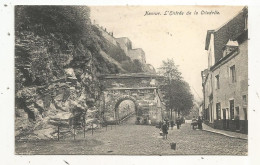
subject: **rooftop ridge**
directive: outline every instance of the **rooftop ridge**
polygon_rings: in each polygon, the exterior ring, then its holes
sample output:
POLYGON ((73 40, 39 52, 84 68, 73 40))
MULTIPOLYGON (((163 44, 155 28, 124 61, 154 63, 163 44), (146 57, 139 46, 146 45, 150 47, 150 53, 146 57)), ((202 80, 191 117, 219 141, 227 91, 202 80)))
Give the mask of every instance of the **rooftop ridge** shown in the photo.
POLYGON ((231 18, 220 26, 217 28, 212 30, 214 30, 214 32, 219 30, 230 22, 236 17, 240 14, 244 12, 244 9, 247 7, 245 7, 241 10, 231 18))

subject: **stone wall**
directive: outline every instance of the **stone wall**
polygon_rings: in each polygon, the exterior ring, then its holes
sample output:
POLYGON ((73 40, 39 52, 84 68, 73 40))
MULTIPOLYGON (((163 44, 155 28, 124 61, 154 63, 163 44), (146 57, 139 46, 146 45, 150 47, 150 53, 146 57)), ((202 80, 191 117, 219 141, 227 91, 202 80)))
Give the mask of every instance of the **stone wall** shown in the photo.
POLYGON ((100 25, 94 24, 93 25, 95 26, 99 29, 102 34, 103 37, 111 43, 116 46, 118 45, 116 44, 118 44, 116 40, 112 35, 112 33, 108 32, 107 32, 105 28, 98 26, 100 25))
POLYGON ((143 49, 139 48, 135 49, 132 49, 128 51, 128 56, 133 60, 138 60, 143 64, 147 63, 146 62, 145 51, 144 53, 143 49))
POLYGON ((132 48, 132 42, 126 37, 122 37, 120 38, 116 38, 116 40, 119 44, 122 49, 123 49, 126 54, 128 54, 128 50, 131 50, 132 48))
POLYGON ((118 109, 117 109, 120 103, 125 100, 130 100, 134 102, 135 106, 136 116, 145 117, 149 116, 149 110, 153 110, 150 108, 154 107, 154 109, 156 109, 155 94, 154 89, 145 90, 141 90, 134 89, 130 90, 112 90, 106 91, 104 92, 105 98, 104 97, 105 104, 104 115, 106 120, 118 120, 117 116, 116 115, 118 109))
POLYGON ((153 84, 154 79, 145 78, 139 77, 141 78, 137 78, 127 79, 129 78, 122 79, 124 78, 120 79, 119 79, 115 81, 115 79, 108 79, 102 80, 102 82, 106 87, 107 88, 117 88, 121 87, 130 88, 136 88, 143 87, 156 86, 154 85, 150 85, 153 84))
POLYGON ((133 75, 129 76, 125 75, 123 76, 118 75, 118 76, 102 78, 101 80, 102 84, 105 84, 105 88, 103 94, 102 112, 104 115, 104 120, 121 120, 118 116, 119 112, 118 111, 118 107, 123 100, 129 100, 133 102, 135 106, 135 116, 141 120, 145 121, 151 120, 152 123, 158 123, 162 118, 162 113, 165 109, 165 107, 161 106, 161 100, 157 98, 159 98, 157 90, 158 81, 155 77, 149 76, 141 76, 133 75))
POLYGON ((214 125, 212 126, 216 129, 226 130, 236 132, 247 134, 248 132, 248 120, 214 120, 214 125))
MULTIPOLYGON (((123 50, 126 56, 130 57, 130 58, 132 61, 137 60, 141 63, 142 67, 142 69, 144 72, 155 73, 155 70, 152 65, 148 64, 146 64, 146 60, 145 53, 141 48, 133 49, 132 47, 132 43, 130 39, 126 37, 115 38, 112 33, 107 31, 106 28, 100 27, 99 25, 95 24, 93 25, 98 28, 104 38, 115 46, 118 47, 123 50)), ((117 53, 113 52, 114 56, 115 54, 119 55, 117 53)), ((118 56, 117 58, 119 58, 118 56)))

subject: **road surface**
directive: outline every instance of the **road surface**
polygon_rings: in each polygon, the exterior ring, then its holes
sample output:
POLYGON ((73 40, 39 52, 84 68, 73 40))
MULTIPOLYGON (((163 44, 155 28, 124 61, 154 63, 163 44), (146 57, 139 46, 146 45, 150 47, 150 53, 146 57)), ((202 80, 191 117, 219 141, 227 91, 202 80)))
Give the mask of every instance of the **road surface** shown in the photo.
POLYGON ((119 126, 109 126, 105 128, 94 130, 94 135, 91 135, 91 131, 87 132, 86 138, 84 138, 82 133, 77 134, 76 140, 73 140, 73 136, 59 141, 55 140, 46 140, 23 142, 16 142, 16 154, 72 154, 103 155, 107 154, 124 155, 247 155, 248 147, 246 140, 237 139, 199 130, 193 130, 190 128, 190 124, 183 124, 178 131, 175 126, 174 129, 169 131, 168 139, 164 140, 159 134, 159 129, 154 126, 142 125, 134 125, 135 117, 135 115, 119 126), (176 150, 171 149, 169 145, 174 141, 177 145, 176 150))

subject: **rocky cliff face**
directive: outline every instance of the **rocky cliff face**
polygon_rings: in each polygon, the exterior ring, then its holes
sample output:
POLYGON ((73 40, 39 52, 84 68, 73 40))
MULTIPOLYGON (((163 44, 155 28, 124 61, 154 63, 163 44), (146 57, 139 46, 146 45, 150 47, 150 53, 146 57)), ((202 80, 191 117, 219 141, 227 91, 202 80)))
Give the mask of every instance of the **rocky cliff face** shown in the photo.
POLYGON ((16 139, 35 139, 56 138, 57 134, 57 126, 60 125, 62 135, 70 134, 73 127, 81 127, 84 120, 88 122, 99 122, 99 115, 97 109, 102 88, 96 76, 99 74, 133 72, 132 68, 135 68, 137 72, 141 72, 142 68, 127 57, 122 49, 106 40, 98 29, 92 25, 89 17, 90 11, 88 7, 64 6, 16 6, 15 11, 15 85, 15 131, 16 139))

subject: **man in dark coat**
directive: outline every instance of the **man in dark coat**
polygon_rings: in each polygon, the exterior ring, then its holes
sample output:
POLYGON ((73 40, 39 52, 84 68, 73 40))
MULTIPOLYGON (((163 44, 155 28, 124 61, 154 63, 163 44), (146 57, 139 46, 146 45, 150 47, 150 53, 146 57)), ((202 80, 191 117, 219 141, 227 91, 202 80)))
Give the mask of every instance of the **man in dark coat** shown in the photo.
POLYGON ((178 117, 176 121, 177 125, 177 129, 180 129, 181 121, 180 117, 178 117))
POLYGON ((174 123, 174 121, 172 120, 170 121, 171 129, 173 129, 174 123))
POLYGON ((164 121, 162 126, 163 138, 166 139, 167 139, 168 130, 168 126, 166 122, 167 121, 164 121))
POLYGON ((202 120, 200 116, 199 116, 197 121, 198 125, 198 129, 202 129, 202 120))

